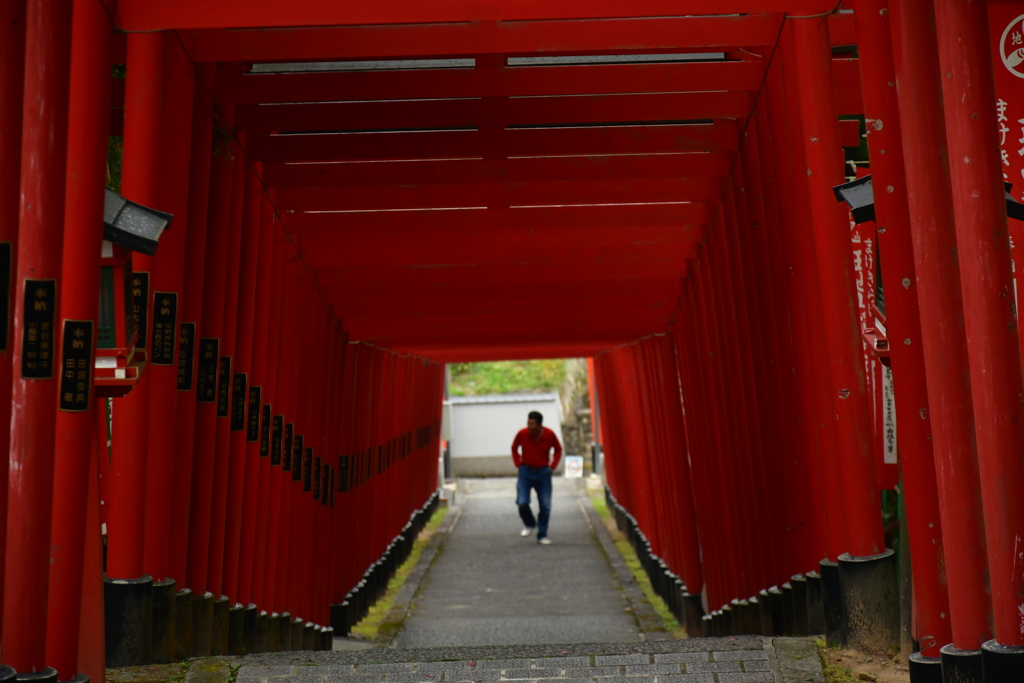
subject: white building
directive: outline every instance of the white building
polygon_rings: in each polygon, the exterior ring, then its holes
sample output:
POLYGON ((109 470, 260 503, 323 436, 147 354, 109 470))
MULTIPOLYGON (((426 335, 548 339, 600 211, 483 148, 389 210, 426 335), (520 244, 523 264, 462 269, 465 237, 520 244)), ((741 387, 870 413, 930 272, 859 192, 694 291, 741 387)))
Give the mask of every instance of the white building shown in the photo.
MULTIPOLYGON (((450 442, 451 474, 456 477, 516 476, 516 471, 511 456, 511 445, 517 432, 526 426, 529 411, 539 411, 544 417, 544 426, 552 429, 561 442, 562 411, 558 395, 554 393, 451 397, 444 405, 444 424, 445 438, 450 442)), ((561 472, 563 468, 561 462, 557 471, 561 472)))

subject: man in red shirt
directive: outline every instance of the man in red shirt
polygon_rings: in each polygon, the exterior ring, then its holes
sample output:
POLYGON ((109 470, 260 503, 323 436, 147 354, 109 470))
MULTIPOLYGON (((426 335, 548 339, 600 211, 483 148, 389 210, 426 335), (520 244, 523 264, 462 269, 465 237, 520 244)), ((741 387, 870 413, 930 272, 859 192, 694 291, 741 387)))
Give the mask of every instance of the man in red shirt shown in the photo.
POLYGON ((529 413, 527 427, 518 432, 512 444, 512 458, 519 472, 517 487, 517 503, 520 515, 525 525, 521 533, 524 538, 530 536, 535 526, 538 530, 538 539, 540 544, 548 546, 551 542, 547 537, 552 495, 552 471, 557 468, 562 454, 562 447, 555 433, 550 429, 543 427, 543 417, 541 413, 534 411, 529 413), (540 511, 536 521, 530 507, 531 489, 536 490, 540 506, 540 511))

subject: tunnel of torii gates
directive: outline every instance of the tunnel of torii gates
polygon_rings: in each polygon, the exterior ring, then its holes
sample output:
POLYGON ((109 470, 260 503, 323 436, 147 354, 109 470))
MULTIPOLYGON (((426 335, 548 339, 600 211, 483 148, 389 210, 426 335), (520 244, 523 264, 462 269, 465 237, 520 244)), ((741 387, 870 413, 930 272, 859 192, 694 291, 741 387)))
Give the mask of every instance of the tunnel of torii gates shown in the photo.
POLYGON ((7 0, 0 5, 0 286, 4 287, 0 408, 11 427, 5 449, 2 677, 47 681, 103 677, 103 666, 200 654, 325 647, 366 613, 436 504, 445 362, 514 358, 589 357, 610 500, 662 593, 694 634, 812 632, 868 650, 888 649, 909 622, 915 680, 1024 681, 1024 396, 1011 238, 1024 239, 1020 223, 1008 221, 1004 179, 1018 201, 1024 188, 1024 6, 932 0, 571 0, 327 3, 316 0, 7 0), (109 140, 123 140, 120 195, 174 217, 154 256, 103 239, 109 140), (875 220, 856 224, 832 187, 871 172, 875 220), (885 527, 894 489, 901 492, 900 530, 885 527))

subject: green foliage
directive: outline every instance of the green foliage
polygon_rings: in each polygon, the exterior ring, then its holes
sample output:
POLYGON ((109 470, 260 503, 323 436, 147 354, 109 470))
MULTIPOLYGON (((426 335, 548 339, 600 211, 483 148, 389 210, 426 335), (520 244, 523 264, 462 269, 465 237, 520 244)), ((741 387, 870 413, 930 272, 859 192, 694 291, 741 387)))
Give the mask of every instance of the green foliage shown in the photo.
POLYGON ((452 363, 450 369, 449 394, 456 396, 491 395, 498 394, 546 392, 557 391, 567 379, 566 359, 545 359, 541 360, 507 361, 480 363, 452 363))

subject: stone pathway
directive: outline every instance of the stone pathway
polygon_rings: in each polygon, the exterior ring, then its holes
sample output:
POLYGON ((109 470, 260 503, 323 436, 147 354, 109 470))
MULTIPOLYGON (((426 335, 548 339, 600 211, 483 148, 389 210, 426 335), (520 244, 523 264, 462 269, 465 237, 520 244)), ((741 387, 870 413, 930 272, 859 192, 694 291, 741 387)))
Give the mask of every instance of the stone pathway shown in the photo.
POLYGON ((507 480, 466 481, 436 553, 430 553, 415 572, 423 577, 402 629, 391 644, 360 651, 263 653, 239 659, 223 658, 213 666, 191 668, 185 683, 798 683, 824 683, 816 646, 809 639, 773 639, 754 636, 673 640, 652 627, 653 609, 640 601, 638 592, 613 544, 575 481, 556 479, 549 547, 537 545, 535 538, 521 539, 514 500, 514 482, 507 480), (221 678, 203 673, 222 668, 221 678), (234 682, 227 676, 238 668, 234 682))
POLYGON ((523 540, 518 533, 523 528, 515 506, 515 479, 463 480, 462 513, 426 576, 394 646, 402 648, 563 643, 637 642, 642 639, 636 620, 581 505, 579 481, 555 477, 549 538, 554 542, 549 546, 538 545, 535 535, 523 540))
POLYGON ((630 644, 618 643, 499 647, 403 649, 381 648, 359 652, 302 652, 253 655, 242 660, 235 683, 506 683, 762 683, 824 683, 815 643, 806 639, 775 639, 750 636, 742 637, 674 640, 630 644))

